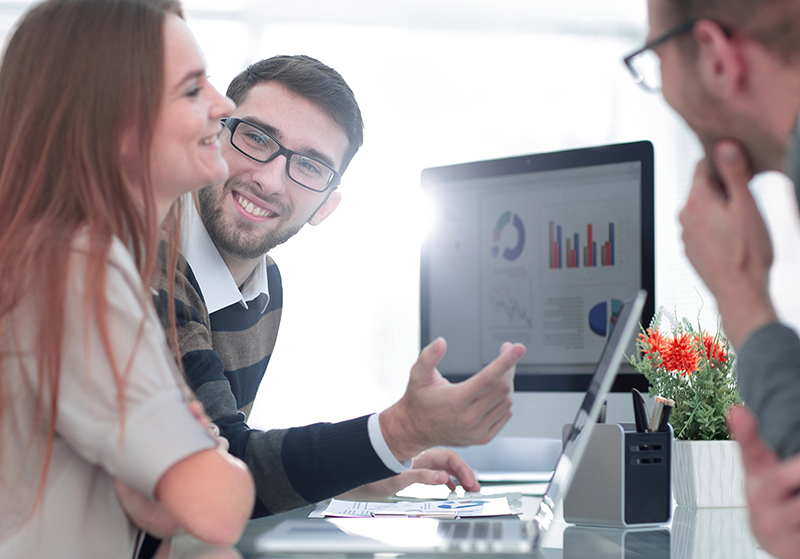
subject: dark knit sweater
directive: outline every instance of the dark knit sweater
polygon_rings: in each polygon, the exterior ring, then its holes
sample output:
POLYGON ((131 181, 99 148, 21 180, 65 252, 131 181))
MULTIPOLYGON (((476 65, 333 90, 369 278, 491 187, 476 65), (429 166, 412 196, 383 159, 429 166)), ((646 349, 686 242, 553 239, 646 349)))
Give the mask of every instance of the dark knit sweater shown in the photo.
MULTIPOLYGON (((267 309, 262 313, 264 293, 244 307, 239 302, 209 314, 198 283, 189 265, 182 258, 176 279, 175 302, 178 339, 184 371, 189 384, 213 421, 229 441, 231 454, 245 461, 254 476, 257 492, 254 517, 274 514, 323 500, 362 485, 394 475, 377 455, 369 439, 366 416, 338 423, 320 423, 297 428, 262 431, 249 428, 246 421, 275 344, 281 316, 283 299, 281 279, 277 266, 267 256, 267 270, 270 297, 267 309)), ((155 298, 162 317, 166 308, 167 296, 162 283, 155 298)), ((299 406, 303 401, 303 394, 286 396, 296 398, 299 406)))

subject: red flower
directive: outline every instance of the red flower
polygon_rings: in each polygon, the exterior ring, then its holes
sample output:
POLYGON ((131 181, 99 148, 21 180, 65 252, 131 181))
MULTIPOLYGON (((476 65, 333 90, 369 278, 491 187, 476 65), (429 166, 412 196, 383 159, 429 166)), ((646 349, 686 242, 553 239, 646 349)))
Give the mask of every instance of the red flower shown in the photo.
POLYGON ((669 371, 673 371, 680 372, 682 376, 690 374, 696 369, 698 362, 698 351, 695 342, 689 333, 683 333, 679 335, 674 335, 673 339, 664 341, 666 346, 661 353, 663 361, 663 366, 669 371))
POLYGON ((724 347, 720 344, 715 342, 713 337, 709 333, 704 333, 701 344, 700 350, 705 352, 705 355, 713 367, 717 363, 722 364, 728 361, 727 353, 724 347))
POLYGON ((667 343, 665 339, 656 328, 648 328, 646 333, 639 333, 639 340, 642 345, 642 352, 643 356, 652 356, 655 354, 661 354, 667 343))

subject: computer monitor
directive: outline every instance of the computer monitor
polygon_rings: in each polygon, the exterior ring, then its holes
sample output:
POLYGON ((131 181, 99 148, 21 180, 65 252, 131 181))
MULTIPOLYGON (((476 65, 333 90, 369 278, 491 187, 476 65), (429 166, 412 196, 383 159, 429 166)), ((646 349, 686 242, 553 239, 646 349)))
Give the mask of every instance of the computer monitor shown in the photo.
MULTIPOLYGON (((585 391, 606 339, 624 302, 632 299, 642 287, 650 294, 641 321, 647 325, 654 312, 654 186, 653 147, 649 141, 635 142, 474 162, 424 169, 421 176, 423 190, 432 206, 433 222, 421 252, 421 346, 442 335, 448 342, 448 351, 437 369, 453 383, 468 378, 496 357, 503 341, 523 342, 529 350, 516 366, 515 389, 519 391, 585 391)), ((626 362, 620 371, 612 390, 647 389, 647 381, 626 362)))

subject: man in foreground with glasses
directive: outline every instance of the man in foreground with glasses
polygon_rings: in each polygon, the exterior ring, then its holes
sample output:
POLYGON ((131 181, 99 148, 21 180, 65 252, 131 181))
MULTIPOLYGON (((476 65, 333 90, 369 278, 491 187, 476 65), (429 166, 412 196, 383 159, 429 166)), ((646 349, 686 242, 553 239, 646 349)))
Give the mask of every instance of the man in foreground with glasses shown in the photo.
POLYGON ((645 47, 624 59, 637 81, 650 91, 662 90, 666 100, 697 134, 707 156, 698 163, 687 203, 680 216, 687 256, 717 299, 724 329, 738 354, 738 381, 743 398, 749 407, 730 410, 729 424, 741 447, 746 474, 746 489, 754 534, 764 547, 779 558, 800 557, 800 457, 783 458, 800 453, 800 340, 794 331, 779 323, 768 292, 768 275, 773 255, 767 227, 747 186, 754 173, 769 170, 786 171, 798 187, 800 183, 800 120, 800 2, 787 0, 648 0, 650 39, 645 47))
POLYGON ((189 383, 230 446, 230 452, 246 461, 254 476, 257 490, 256 517, 304 506, 400 473, 370 490, 388 495, 413 482, 453 484, 448 475, 455 475, 467 491, 480 489, 471 469, 453 452, 430 447, 479 445, 490 441, 510 418, 514 368, 525 347, 505 343, 498 358, 469 380, 454 386, 441 377, 435 368, 447 348, 441 338, 425 348, 412 368, 407 391, 399 401, 382 413, 334 424, 319 424, 286 430, 256 431, 245 423, 276 340, 282 305, 281 278, 268 252, 294 235, 306 224, 319 225, 335 210, 342 196, 336 189, 342 174, 362 143, 362 120, 353 94, 339 74, 312 58, 281 56, 255 63, 233 80, 227 94, 238 104, 221 135, 223 154, 230 168, 229 180, 200 189, 189 214, 183 252, 189 267, 179 274, 175 301, 182 364, 189 383))

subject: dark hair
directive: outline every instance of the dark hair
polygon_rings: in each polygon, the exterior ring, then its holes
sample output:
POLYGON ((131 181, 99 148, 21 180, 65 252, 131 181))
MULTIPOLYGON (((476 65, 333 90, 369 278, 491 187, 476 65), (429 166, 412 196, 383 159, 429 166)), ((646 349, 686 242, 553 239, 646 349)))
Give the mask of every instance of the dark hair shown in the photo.
MULTIPOLYGON (((183 15, 178 0, 47 0, 31 8, 19 22, 6 46, 0 72, 0 215, 0 336, 10 324, 9 314, 23 297, 32 294, 37 303, 38 374, 37 417, 46 427, 42 489, 53 444, 64 333, 70 322, 65 314, 71 248, 78 232, 87 236, 85 305, 87 320, 94 319, 111 362, 119 403, 123 405, 127 363, 114 363, 107 318, 106 277, 109 250, 115 236, 131 247, 139 271, 146 283, 154 269, 159 231, 152 183, 146 171, 141 184, 132 185, 124 173, 121 153, 123 138, 132 138, 130 154, 139 169, 149 169, 151 147, 162 98, 164 75, 164 22, 168 14, 183 15)), ((3 373, 0 367, 0 401, 3 401, 3 373)))
POLYGON ((227 95, 238 105, 244 101, 249 91, 258 84, 270 81, 276 81, 294 93, 307 99, 326 111, 345 130, 349 141, 340 172, 344 172, 363 142, 363 122, 360 110, 352 91, 340 74, 328 66, 313 58, 303 55, 288 56, 281 55, 259 61, 251 65, 234 78, 228 88, 227 95))
POLYGON ((779 58, 786 64, 792 64, 800 59, 800 4, 794 0, 667 0, 664 4, 673 24, 699 19, 707 18, 716 21, 724 28, 745 33, 760 43, 779 58))

